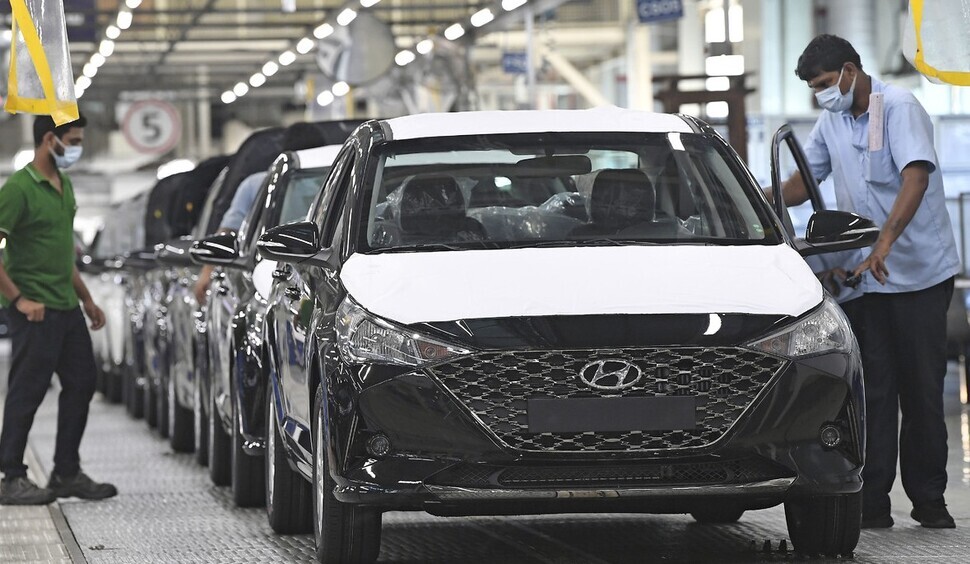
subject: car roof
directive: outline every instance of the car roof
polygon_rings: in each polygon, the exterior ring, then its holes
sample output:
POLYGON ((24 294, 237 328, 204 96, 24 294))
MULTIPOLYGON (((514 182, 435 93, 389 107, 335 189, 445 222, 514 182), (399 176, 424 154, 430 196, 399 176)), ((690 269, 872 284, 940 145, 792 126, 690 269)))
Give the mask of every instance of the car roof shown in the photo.
POLYGON ((320 147, 295 151, 299 169, 305 169, 320 168, 332 166, 332 165, 342 146, 343 145, 327 145, 320 147))
POLYGON ((677 115, 626 109, 613 106, 604 106, 585 110, 529 110, 507 111, 482 111, 418 114, 389 119, 384 122, 391 132, 391 140, 398 140, 471 135, 558 132, 636 132, 661 133, 672 132, 691 133, 694 129, 685 121, 677 115))

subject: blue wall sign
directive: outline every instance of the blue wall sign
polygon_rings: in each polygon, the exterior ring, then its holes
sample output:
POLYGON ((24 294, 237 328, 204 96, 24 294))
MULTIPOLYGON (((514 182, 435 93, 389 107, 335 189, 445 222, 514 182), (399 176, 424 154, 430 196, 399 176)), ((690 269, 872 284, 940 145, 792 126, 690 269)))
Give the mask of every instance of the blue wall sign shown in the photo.
POLYGON ((528 64, 527 57, 525 52, 504 52, 502 55, 502 70, 507 74, 526 74, 527 72, 528 64))
POLYGON ((682 0, 637 0, 637 12, 640 23, 650 23, 675 20, 683 17, 683 5, 682 0))

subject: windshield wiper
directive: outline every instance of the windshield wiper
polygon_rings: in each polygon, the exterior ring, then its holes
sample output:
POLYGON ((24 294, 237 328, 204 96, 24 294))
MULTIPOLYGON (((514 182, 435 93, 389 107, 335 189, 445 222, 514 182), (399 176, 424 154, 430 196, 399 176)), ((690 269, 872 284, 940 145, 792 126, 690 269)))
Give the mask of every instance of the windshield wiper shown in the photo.
POLYGON ((382 253, 413 252, 432 251, 456 251, 469 250, 469 247, 465 247, 442 243, 428 243, 424 244, 419 244, 398 246, 387 248, 374 249, 374 251, 382 253))

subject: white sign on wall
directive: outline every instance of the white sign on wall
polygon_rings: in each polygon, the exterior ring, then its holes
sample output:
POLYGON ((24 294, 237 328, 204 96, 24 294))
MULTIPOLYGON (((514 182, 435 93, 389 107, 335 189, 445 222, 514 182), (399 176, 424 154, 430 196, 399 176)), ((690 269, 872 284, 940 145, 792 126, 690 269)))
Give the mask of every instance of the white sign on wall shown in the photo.
POLYGON ((145 100, 132 103, 125 113, 121 123, 122 133, 129 144, 138 152, 150 154, 162 154, 169 151, 177 145, 181 136, 181 121, 179 113, 174 106, 167 102, 156 100, 145 100))

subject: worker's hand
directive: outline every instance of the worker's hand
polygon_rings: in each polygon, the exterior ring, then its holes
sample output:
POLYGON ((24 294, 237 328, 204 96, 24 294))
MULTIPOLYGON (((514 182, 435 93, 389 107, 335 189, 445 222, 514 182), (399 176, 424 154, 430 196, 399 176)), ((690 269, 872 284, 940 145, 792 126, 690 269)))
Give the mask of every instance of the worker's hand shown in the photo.
POLYGON ((22 296, 16 303, 16 309, 25 316, 28 321, 33 322, 41 322, 44 320, 45 312, 45 308, 44 304, 30 300, 22 296))
POLYGON ((873 247, 869 256, 853 270, 853 274, 857 275, 867 271, 871 272, 873 276, 880 284, 885 285, 890 273, 885 263, 891 248, 887 245, 878 242, 873 247))
POLYGON ((836 267, 819 273, 817 275, 822 284, 833 296, 837 297, 841 292, 843 283, 847 277, 848 273, 845 269, 836 267))
POLYGON ((105 316, 102 310, 95 304, 93 300, 88 300, 82 303, 84 312, 91 322, 90 327, 93 330, 98 330, 104 327, 105 323, 105 316))
POLYGON ((205 276, 200 276, 194 285, 193 292, 199 305, 202 306, 206 304, 207 292, 212 278, 205 276))

